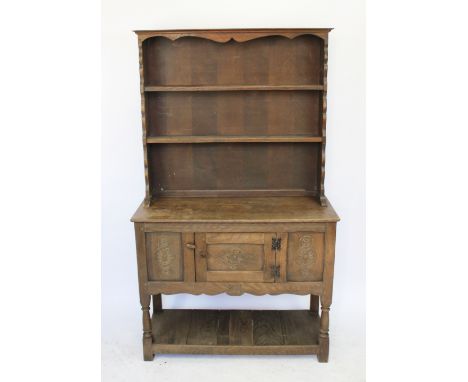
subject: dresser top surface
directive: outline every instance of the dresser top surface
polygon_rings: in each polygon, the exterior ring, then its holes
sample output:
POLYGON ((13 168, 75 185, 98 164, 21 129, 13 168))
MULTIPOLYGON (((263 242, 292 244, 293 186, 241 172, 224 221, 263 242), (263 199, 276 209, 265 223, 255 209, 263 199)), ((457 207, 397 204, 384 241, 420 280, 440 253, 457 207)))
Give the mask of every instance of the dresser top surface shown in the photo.
POLYGON ((313 197, 289 197, 284 196, 280 197, 198 197, 188 198, 162 197, 153 201, 151 207, 145 207, 142 203, 133 216, 131 220, 137 222, 155 223, 160 222, 183 222, 192 223, 196 222, 211 223, 263 223, 286 222, 336 222, 340 219, 329 202, 327 207, 322 207, 313 197))

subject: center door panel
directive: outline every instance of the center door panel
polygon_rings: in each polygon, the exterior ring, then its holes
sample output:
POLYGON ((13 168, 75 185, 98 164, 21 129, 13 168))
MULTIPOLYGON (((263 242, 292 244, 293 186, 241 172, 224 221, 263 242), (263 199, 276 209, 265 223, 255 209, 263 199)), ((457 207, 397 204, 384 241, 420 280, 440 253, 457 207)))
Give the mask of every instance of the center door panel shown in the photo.
POLYGON ((272 248, 272 240, 276 235, 273 233, 195 233, 195 239, 196 281, 207 282, 274 282, 275 251, 272 248))

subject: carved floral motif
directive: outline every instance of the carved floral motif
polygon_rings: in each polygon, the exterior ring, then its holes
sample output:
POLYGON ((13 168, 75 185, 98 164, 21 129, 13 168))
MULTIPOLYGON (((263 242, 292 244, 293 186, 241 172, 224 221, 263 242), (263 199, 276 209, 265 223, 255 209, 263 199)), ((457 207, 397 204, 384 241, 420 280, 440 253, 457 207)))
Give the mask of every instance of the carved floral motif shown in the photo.
POLYGON ((228 267, 232 270, 237 269, 243 262, 243 255, 242 251, 238 248, 233 248, 235 249, 232 249, 230 254, 228 254, 226 259, 228 267))
POLYGON ((169 243, 168 239, 164 237, 160 237, 162 238, 158 238, 156 248, 156 257, 160 271, 163 276, 169 276, 171 273, 171 265, 174 260, 174 254, 170 252, 169 243))
POLYGON ((300 262, 300 271, 303 276, 307 276, 310 269, 315 259, 314 244, 314 238, 310 235, 304 235, 299 238, 299 245, 298 258, 300 262))

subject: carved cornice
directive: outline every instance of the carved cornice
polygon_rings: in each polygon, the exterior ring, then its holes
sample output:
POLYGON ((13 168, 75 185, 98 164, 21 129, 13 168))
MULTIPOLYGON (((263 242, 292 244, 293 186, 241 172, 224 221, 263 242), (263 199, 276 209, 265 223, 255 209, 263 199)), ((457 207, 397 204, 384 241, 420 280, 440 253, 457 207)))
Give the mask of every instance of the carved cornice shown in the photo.
POLYGON ((180 38, 187 37, 195 37, 202 38, 221 43, 225 43, 231 41, 244 42, 259 38, 271 36, 281 36, 291 39, 305 35, 312 35, 320 38, 326 40, 331 29, 329 28, 324 28, 322 29, 272 29, 236 30, 182 30, 154 31, 149 30, 135 31, 141 41, 154 37, 164 37, 174 41, 180 38))

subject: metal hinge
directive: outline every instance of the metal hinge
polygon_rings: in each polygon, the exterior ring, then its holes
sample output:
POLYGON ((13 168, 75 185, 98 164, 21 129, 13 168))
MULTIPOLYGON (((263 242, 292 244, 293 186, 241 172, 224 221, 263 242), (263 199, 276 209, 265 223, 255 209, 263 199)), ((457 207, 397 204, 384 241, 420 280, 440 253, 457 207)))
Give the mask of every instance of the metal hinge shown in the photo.
POLYGON ((281 238, 272 238, 272 249, 275 250, 280 250, 281 248, 281 238))
POLYGON ((272 274, 275 279, 279 279, 280 277, 280 266, 278 265, 272 265, 271 268, 272 274))

